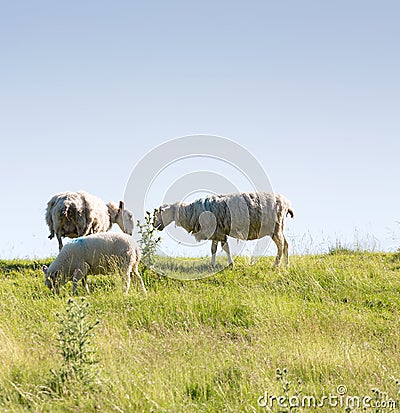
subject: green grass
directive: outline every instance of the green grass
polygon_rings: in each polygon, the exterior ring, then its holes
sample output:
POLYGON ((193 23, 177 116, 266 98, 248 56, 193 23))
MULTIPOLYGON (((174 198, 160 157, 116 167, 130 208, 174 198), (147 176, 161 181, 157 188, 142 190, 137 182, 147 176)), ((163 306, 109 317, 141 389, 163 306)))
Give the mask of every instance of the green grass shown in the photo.
MULTIPOLYGON (((58 346, 59 327, 57 314, 65 312, 71 288, 68 283, 57 297, 44 287, 41 266, 50 260, 24 260, 0 261, 0 412, 260 412, 268 410, 259 406, 257 400, 261 395, 289 396, 300 395, 320 397, 336 393, 337 386, 344 384, 351 396, 387 397, 372 391, 375 387, 397 401, 399 389, 396 379, 400 377, 399 353, 400 349, 400 259, 399 254, 340 251, 324 255, 292 257, 290 269, 271 270, 273 258, 262 258, 252 267, 239 257, 234 270, 228 269, 204 279, 185 281, 186 272, 200 275, 208 271, 202 262, 196 264, 187 259, 177 264, 171 262, 164 264, 178 280, 160 277, 141 267, 148 293, 145 297, 134 283, 128 296, 124 295, 121 281, 112 276, 90 276, 89 319, 100 322, 92 332, 91 340, 97 361, 97 384, 90 387, 71 383, 68 392, 58 393, 51 389, 52 373, 61 367, 62 360, 58 346), (277 368, 285 372, 285 379, 277 380, 277 368)), ((344 407, 326 407, 322 409, 298 408, 290 411, 345 411, 344 407)), ((289 411, 275 403, 271 411, 289 411)), ((364 411, 390 411, 370 407, 364 411)), ((79 286, 79 293, 85 295, 83 287, 79 286)))

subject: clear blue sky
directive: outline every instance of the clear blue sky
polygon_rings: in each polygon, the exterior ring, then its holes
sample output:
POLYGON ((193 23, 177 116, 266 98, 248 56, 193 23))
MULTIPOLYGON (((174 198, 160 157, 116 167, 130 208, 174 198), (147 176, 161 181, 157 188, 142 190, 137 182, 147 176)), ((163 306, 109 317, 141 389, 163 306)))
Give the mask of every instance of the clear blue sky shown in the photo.
POLYGON ((379 249, 393 250, 400 246, 400 193, 399 188, 400 166, 400 3, 396 1, 293 1, 250 2, 246 8, 227 2, 215 8, 209 1, 201 7, 182 7, 185 3, 168 2, 172 7, 137 7, 133 1, 88 1, 82 2, 26 1, 2 2, 0 17, 0 106, 1 172, 0 258, 46 256, 57 253, 57 242, 47 240, 48 230, 44 221, 44 209, 49 198, 59 191, 86 189, 107 201, 120 199, 131 170, 145 153, 166 140, 188 134, 207 133, 232 139, 244 146, 257 157, 269 175, 275 190, 289 196, 297 215, 289 225, 289 234, 298 249, 334 243, 338 239, 351 244, 356 230, 361 241, 375 238, 379 249))

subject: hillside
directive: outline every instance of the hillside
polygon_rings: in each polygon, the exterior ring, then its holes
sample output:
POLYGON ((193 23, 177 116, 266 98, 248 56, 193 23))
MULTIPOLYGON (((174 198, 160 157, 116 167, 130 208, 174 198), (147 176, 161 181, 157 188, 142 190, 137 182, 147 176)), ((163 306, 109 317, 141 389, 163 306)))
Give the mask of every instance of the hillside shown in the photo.
POLYGON ((81 286, 79 290, 86 300, 74 299, 78 306, 87 301, 87 323, 99 322, 88 334, 97 364, 80 367, 92 374, 90 385, 76 379, 65 382, 63 388, 55 386, 55 378, 62 367, 63 359, 59 346, 60 316, 64 318, 72 285, 68 284, 57 297, 44 287, 41 266, 50 260, 29 261, 25 260, 0 261, 0 412, 40 411, 45 412, 241 412, 268 411, 290 411, 269 396, 290 396, 294 411, 316 411, 303 403, 321 402, 325 406, 318 411, 344 411, 350 395, 354 408, 358 398, 368 397, 357 411, 398 411, 400 367, 399 360, 400 254, 350 252, 343 253, 292 257, 290 269, 271 270, 272 258, 263 258, 251 267, 242 259, 238 259, 234 270, 227 269, 216 275, 197 281, 181 281, 157 276, 142 267, 141 271, 148 291, 146 298, 133 283, 129 296, 124 296, 121 281, 113 275, 90 277, 91 294, 87 296, 81 286), (390 396, 397 402, 396 410, 377 410, 376 403, 386 403, 390 396))

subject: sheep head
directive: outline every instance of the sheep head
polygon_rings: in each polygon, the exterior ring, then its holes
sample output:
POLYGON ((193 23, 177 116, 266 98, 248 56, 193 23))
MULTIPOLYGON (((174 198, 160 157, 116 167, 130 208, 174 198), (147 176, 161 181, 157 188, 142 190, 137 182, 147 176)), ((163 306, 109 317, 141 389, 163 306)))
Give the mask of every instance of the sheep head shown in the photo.
POLYGON ((129 235, 132 235, 134 227, 134 220, 133 213, 125 208, 124 202, 120 200, 117 218, 117 223, 123 231, 124 232, 129 235))
POLYGON ((51 290, 53 290, 54 287, 57 292, 58 292, 58 285, 57 276, 58 272, 51 272, 47 271, 49 270, 47 266, 45 265, 43 265, 42 269, 44 273, 44 280, 45 286, 46 286, 51 290))
POLYGON ((125 205, 123 201, 119 201, 119 206, 114 202, 109 202, 107 205, 111 219, 111 223, 116 223, 121 229, 125 234, 132 235, 134 227, 134 220, 133 213, 125 208, 125 205))
POLYGON ((164 204, 154 211, 154 227, 158 230, 162 230, 172 222, 175 221, 176 205, 177 204, 164 204))

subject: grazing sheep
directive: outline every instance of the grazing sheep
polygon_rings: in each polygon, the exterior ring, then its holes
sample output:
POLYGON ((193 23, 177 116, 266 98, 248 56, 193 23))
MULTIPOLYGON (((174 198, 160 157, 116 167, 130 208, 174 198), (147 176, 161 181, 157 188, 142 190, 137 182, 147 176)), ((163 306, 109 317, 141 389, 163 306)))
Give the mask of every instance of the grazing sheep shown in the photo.
POLYGON ((211 265, 214 267, 218 241, 228 256, 229 264, 233 266, 233 261, 231 257, 227 239, 228 235, 234 238, 245 240, 254 240, 267 236, 271 236, 276 245, 278 250, 274 266, 279 266, 283 254, 288 266, 288 244, 283 232, 285 217, 289 214, 293 219, 294 213, 290 205, 290 201, 282 195, 269 192, 246 192, 204 197, 188 204, 178 202, 173 204, 164 204, 155 211, 154 221, 156 229, 161 230, 175 220, 176 225, 180 226, 193 235, 197 241, 208 239, 212 241, 211 251, 212 255, 211 265))
POLYGON ((100 233, 78 238, 65 245, 51 265, 49 267, 43 266, 43 270, 45 275, 45 285, 58 292, 60 283, 64 284, 71 279, 73 283, 72 293, 76 294, 77 284, 80 279, 89 294, 87 282, 87 274, 97 274, 116 269, 117 268, 126 275, 126 295, 130 289, 131 273, 132 269, 138 279, 144 292, 146 291, 143 281, 138 271, 138 266, 140 259, 140 250, 133 238, 125 234, 119 233, 104 233, 100 233))
POLYGON ((65 192, 54 195, 47 204, 46 214, 45 219, 50 231, 49 239, 51 239, 56 235, 59 245, 59 250, 63 248, 62 237, 75 238, 95 233, 104 232, 108 231, 114 223, 117 223, 123 232, 132 235, 134 225, 133 214, 128 210, 124 209, 124 204, 121 200, 118 206, 116 202, 110 202, 106 204, 99 198, 86 192, 65 192))

